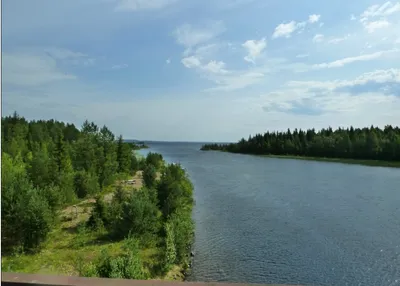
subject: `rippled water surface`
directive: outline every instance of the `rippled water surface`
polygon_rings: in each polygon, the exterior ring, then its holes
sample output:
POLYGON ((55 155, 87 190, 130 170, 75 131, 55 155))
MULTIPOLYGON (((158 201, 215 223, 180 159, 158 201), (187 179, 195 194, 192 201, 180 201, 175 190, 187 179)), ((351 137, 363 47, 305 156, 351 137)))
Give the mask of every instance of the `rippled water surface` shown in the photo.
POLYGON ((187 170, 195 187, 195 197, 196 203, 194 215, 196 226, 195 256, 190 281, 216 281, 318 285, 400 285, 400 169, 373 167, 295 160, 266 158, 209 151, 205 152, 199 151, 201 144, 193 143, 151 143, 149 151, 160 152, 168 162, 181 162, 187 170))

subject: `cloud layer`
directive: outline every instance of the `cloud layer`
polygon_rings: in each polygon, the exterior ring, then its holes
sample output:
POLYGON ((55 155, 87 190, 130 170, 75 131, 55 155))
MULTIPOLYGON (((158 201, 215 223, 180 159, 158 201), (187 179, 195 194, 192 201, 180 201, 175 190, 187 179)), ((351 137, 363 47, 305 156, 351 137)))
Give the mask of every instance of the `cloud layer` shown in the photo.
POLYGON ((234 141, 250 133, 291 128, 324 127, 338 125, 356 126, 394 124, 400 123, 400 17, 400 1, 361 1, 357 3, 341 0, 337 3, 313 0, 307 4, 297 1, 266 2, 261 0, 218 1, 214 2, 171 0, 118 0, 56 1, 45 0, 33 4, 28 1, 14 0, 4 3, 2 68, 3 110, 7 115, 15 110, 30 118, 55 118, 80 124, 86 118, 108 126, 128 138, 167 140, 234 141), (339 8, 341 12, 331 18, 331 12, 339 8), (286 11, 290 3, 291 12, 286 11))

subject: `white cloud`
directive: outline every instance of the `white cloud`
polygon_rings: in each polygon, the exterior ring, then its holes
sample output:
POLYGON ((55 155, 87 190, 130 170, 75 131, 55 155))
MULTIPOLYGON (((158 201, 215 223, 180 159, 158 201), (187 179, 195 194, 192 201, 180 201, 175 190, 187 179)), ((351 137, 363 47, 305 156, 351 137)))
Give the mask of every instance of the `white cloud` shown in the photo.
POLYGON ((217 21, 219 22, 210 23, 204 27, 200 28, 198 27, 194 27, 188 24, 185 24, 177 28, 173 33, 178 43, 182 45, 187 48, 192 48, 198 45, 209 41, 225 31, 224 25, 221 21, 217 21))
POLYGON ((155 10, 164 8, 173 4, 177 2, 179 0, 119 0, 117 5, 115 9, 117 11, 130 11, 149 10, 155 10))
POLYGON ((288 23, 282 23, 280 24, 276 27, 272 37, 275 38, 284 37, 289 38, 293 32, 297 29, 297 26, 295 21, 292 21, 288 23))
POLYGON ((360 21, 364 27, 368 32, 368 33, 372 33, 379 29, 386 28, 390 26, 390 22, 388 21, 387 17, 393 14, 400 12, 400 1, 394 4, 389 1, 379 5, 373 5, 367 8, 360 16, 360 21))
POLYGON ((184 66, 188 68, 200 67, 201 66, 201 62, 200 61, 197 57, 193 56, 191 56, 189 57, 183 58, 181 61, 184 66))
POLYGON ((322 15, 318 15, 314 14, 312 15, 310 15, 308 21, 310 23, 315 23, 319 21, 321 16, 322 15))
POLYGON ((120 64, 112 66, 112 70, 113 68, 114 70, 127 68, 129 66, 126 64, 120 64))
POLYGON ((189 49, 185 50, 186 55, 187 54, 189 54, 192 52, 197 56, 201 58, 207 58, 211 57, 220 49, 220 45, 213 43, 211 44, 207 44, 199 46, 195 49, 193 51, 189 49))
POLYGON ((296 24, 296 29, 298 32, 298 34, 301 34, 304 30, 307 24, 307 22, 300 22, 296 24))
POLYGON ((374 46, 368 42, 366 42, 364 46, 365 49, 370 49, 374 46))
POLYGON ((256 72, 249 71, 247 72, 232 72, 227 75, 219 76, 214 78, 215 83, 216 81, 217 86, 206 90, 206 91, 210 92, 223 91, 231 91, 241 89, 255 84, 259 82, 264 78, 264 74, 256 72))
POLYGON ((97 59, 92 58, 88 58, 88 59, 83 60, 83 65, 86 66, 91 66, 95 64, 96 60, 97 59))
POLYGON ((254 63, 257 57, 259 57, 263 51, 266 47, 267 43, 265 38, 262 38, 262 39, 258 41, 256 40, 249 40, 242 44, 242 46, 246 48, 248 52, 248 56, 247 54, 244 58, 246 61, 254 63))
POLYGON ((287 86, 291 88, 305 88, 309 87, 313 89, 323 89, 331 91, 339 89, 345 87, 352 87, 366 84, 370 82, 381 83, 400 83, 400 69, 389 69, 385 70, 376 70, 371 72, 367 72, 362 74, 354 79, 350 80, 344 80, 322 81, 291 81, 287 83, 287 86))
MULTIPOLYGON (((363 74, 351 80, 315 81, 291 81, 286 84, 283 90, 274 91, 260 97, 258 101, 266 112, 274 112, 285 113, 296 112, 296 118, 301 118, 301 114, 316 114, 320 117, 329 114, 341 114, 336 118, 335 122, 346 115, 356 115, 369 114, 373 111, 380 114, 376 117, 381 117, 387 114, 387 119, 394 120, 400 120, 400 114, 392 113, 396 108, 400 108, 400 98, 396 96, 396 89, 391 90, 386 87, 400 84, 400 69, 390 69, 388 70, 378 70, 363 74), (353 96, 357 94, 360 96, 353 96)), ((347 126, 348 122, 342 120, 347 126)), ((378 122, 384 123, 385 119, 378 122)), ((365 118, 370 116, 361 116, 365 118)))
POLYGON ((312 14, 314 15, 310 15, 308 21, 299 22, 293 21, 286 23, 282 23, 280 24, 276 27, 272 36, 274 39, 282 37, 290 38, 293 32, 298 31, 296 30, 300 31, 297 33, 301 33, 305 28, 307 24, 311 24, 315 23, 319 21, 321 16, 320 15, 312 14))
POLYGON ((317 42, 315 43, 322 42, 324 39, 324 35, 320 34, 316 34, 313 38, 313 42, 317 42))
POLYGON ((351 14, 350 19, 352 21, 356 20, 357 19, 355 15, 353 14, 351 14))
POLYGON ((331 68, 335 68, 342 67, 348 64, 356 62, 374 60, 393 53, 397 53, 400 51, 395 49, 393 50, 389 50, 376 52, 374 53, 357 56, 344 58, 342 59, 331 62, 318 64, 313 65, 313 68, 318 69, 331 68))
POLYGON ((185 67, 190 68, 197 68, 200 70, 213 74, 225 74, 229 73, 225 68, 225 63, 221 61, 214 61, 216 60, 210 61, 204 65, 201 62, 196 56, 191 56, 189 57, 183 58, 181 62, 185 67))
POLYGON ((224 74, 228 73, 228 71, 224 69, 225 65, 225 63, 221 61, 210 61, 208 64, 202 67, 203 69, 212 73, 219 74, 224 74))
MULTIPOLYGON (((386 70, 378 70, 371 72, 365 73, 362 75, 358 77, 349 84, 352 85, 357 85, 364 84, 368 82, 373 81, 378 83, 382 83, 389 82, 391 83, 395 82, 400 83, 400 69, 388 69, 386 70)), ((349 85, 348 81, 344 81, 345 85, 349 85)))
POLYGON ((400 12, 400 2, 393 4, 389 1, 381 5, 373 5, 367 8, 360 16, 362 21, 365 19, 376 17, 388 16, 398 12, 400 12))
POLYGON ((350 34, 347 35, 343 37, 339 37, 330 39, 328 42, 329 43, 333 44, 337 44, 346 40, 350 37, 350 34))
POLYGON ((385 28, 391 25, 390 24, 387 20, 377 20, 379 21, 366 22, 364 25, 365 29, 369 32, 367 33, 372 33, 379 29, 385 28))
POLYGON ((12 53, 2 52, 2 79, 4 84, 10 84, 24 86, 33 86, 45 84, 56 81, 77 79, 74 75, 68 74, 63 72, 57 68, 57 64, 55 59, 48 55, 44 54, 16 53, 12 53))
POLYGON ((204 77, 216 84, 215 87, 206 89, 207 92, 224 91, 231 91, 239 89, 258 83, 264 77, 263 73, 250 70, 240 71, 234 71, 225 69, 226 64, 221 61, 217 61, 213 60, 208 62, 207 64, 203 64, 200 59, 195 56, 191 56, 182 59, 182 63, 186 68, 195 69, 204 77))
POLYGON ((299 54, 295 57, 298 58, 304 58, 309 57, 309 54, 299 54))

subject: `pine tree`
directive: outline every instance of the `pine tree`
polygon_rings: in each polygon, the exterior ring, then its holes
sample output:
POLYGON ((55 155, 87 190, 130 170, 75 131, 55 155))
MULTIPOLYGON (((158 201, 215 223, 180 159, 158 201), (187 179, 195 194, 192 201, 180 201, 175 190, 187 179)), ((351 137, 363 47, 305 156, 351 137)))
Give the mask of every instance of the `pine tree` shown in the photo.
POLYGON ((118 139, 117 146, 117 154, 118 168, 118 172, 123 173, 129 173, 131 165, 131 161, 132 151, 129 145, 124 142, 121 134, 118 139))

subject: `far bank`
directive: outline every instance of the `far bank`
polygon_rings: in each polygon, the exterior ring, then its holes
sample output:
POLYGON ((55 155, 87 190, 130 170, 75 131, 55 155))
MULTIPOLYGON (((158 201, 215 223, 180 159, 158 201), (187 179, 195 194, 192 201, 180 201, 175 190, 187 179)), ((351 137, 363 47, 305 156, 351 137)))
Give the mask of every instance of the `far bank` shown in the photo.
POLYGON ((400 167, 400 127, 387 125, 382 129, 372 126, 368 128, 355 128, 351 127, 346 129, 340 128, 336 130, 329 128, 316 131, 314 129, 289 131, 289 129, 285 132, 268 132, 251 136, 246 141, 244 138, 236 143, 224 144, 205 144, 200 149, 205 151, 210 150, 252 155, 281 158, 333 162, 364 165, 371 166, 394 167, 400 167))

